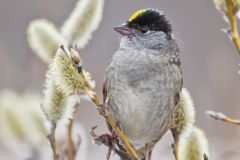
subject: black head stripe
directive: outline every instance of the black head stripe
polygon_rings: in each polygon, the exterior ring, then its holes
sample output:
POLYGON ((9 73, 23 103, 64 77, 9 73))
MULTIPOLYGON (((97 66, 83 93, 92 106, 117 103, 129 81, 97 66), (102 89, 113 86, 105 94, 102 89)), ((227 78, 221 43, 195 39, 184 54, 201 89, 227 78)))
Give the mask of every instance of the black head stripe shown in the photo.
POLYGON ((156 31, 162 31, 168 34, 172 32, 172 28, 169 22, 166 18, 165 15, 161 14, 160 11, 153 9, 147 9, 141 14, 132 20, 127 22, 128 23, 130 28, 136 28, 146 26, 151 30, 156 31))

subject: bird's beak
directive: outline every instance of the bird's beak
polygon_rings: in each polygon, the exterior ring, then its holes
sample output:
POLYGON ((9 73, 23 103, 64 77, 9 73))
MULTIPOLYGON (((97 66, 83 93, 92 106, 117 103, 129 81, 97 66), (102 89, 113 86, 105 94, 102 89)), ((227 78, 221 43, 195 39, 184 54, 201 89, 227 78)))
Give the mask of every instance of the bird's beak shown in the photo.
POLYGON ((132 30, 128 27, 126 23, 122 24, 122 25, 112 28, 119 33, 124 36, 128 36, 133 34, 132 30))

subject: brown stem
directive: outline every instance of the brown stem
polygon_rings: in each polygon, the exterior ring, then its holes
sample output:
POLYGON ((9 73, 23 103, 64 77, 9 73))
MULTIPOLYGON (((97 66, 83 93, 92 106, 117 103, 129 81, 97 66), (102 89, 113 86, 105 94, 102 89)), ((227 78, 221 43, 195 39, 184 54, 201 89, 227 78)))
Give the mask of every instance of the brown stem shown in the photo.
POLYGON ((174 140, 173 148, 173 152, 175 156, 175 160, 179 160, 179 136, 181 132, 181 131, 176 130, 178 129, 172 128, 171 130, 174 140))
POLYGON ((48 136, 48 137, 51 147, 53 154, 53 156, 54 160, 58 160, 58 156, 56 148, 55 133, 56 127, 56 123, 52 123, 52 127, 49 135, 48 136))
POLYGON ((213 111, 207 111, 206 113, 212 118, 216 120, 220 120, 231 124, 240 125, 240 120, 233 119, 228 117, 221 113, 217 113, 213 111))
POLYGON ((227 118, 223 121, 233 124, 238 125, 240 125, 240 121, 238 120, 232 119, 228 117, 225 117, 227 118))
POLYGON ((179 139, 177 139, 175 143, 175 154, 176 156, 175 155, 176 160, 179 160, 179 139))
POLYGON ((234 14, 234 7, 233 0, 226 0, 228 13, 228 18, 230 22, 231 30, 231 34, 233 41, 234 44, 239 54, 240 54, 240 41, 238 31, 237 23, 236 18, 234 14))
POLYGON ((75 150, 74 149, 74 145, 72 137, 72 131, 73 119, 70 119, 70 121, 68 125, 68 146, 69 144, 68 152, 68 156, 69 160, 74 160, 75 150))
POLYGON ((146 160, 150 160, 150 148, 149 144, 145 144, 145 158, 146 160))

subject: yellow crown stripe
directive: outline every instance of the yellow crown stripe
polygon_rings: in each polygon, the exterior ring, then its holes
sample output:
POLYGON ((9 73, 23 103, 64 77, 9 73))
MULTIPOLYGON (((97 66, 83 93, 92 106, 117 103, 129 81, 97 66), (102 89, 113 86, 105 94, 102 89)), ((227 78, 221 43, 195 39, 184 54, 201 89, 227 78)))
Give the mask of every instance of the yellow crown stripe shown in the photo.
POLYGON ((137 18, 139 16, 146 11, 144 10, 146 9, 142 9, 135 12, 135 13, 131 15, 131 16, 128 20, 128 22, 130 22, 137 18))

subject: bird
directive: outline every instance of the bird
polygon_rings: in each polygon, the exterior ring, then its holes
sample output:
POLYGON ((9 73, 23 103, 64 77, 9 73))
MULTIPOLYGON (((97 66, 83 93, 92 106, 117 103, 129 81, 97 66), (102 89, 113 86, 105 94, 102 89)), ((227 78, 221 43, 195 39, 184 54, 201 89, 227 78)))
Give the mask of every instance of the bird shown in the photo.
POLYGON ((139 10, 132 14, 128 20, 121 25, 114 28, 121 35, 120 46, 113 55, 107 67, 103 87, 103 100, 112 115, 130 142, 136 150, 138 155, 141 159, 145 159, 146 156, 151 156, 151 152, 154 146, 171 127, 171 123, 173 122, 174 112, 179 102, 180 94, 182 88, 183 82, 180 57, 180 50, 175 39, 172 26, 161 10, 151 8, 139 10), (149 150, 149 155, 145 153, 146 145, 149 150))

